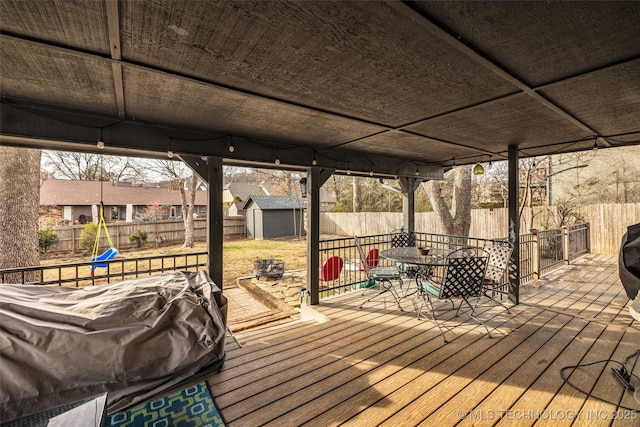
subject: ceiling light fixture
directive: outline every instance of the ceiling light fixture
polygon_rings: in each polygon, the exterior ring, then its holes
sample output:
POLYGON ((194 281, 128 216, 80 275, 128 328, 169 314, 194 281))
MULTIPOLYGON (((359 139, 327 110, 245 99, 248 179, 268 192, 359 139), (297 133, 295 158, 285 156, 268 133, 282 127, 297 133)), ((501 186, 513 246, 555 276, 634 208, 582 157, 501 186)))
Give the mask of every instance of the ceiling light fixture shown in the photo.
POLYGON ((169 142, 169 144, 167 153, 167 157, 171 159, 172 158, 174 157, 174 154, 172 150, 172 140, 170 137, 169 142))
POLYGON ((314 166, 318 165, 317 164, 316 157, 315 159, 315 154, 314 152, 311 164, 314 166))
POLYGON ((105 144, 104 144, 102 132, 104 131, 102 130, 104 129, 100 128, 100 136, 98 141, 97 142, 97 148, 100 149, 104 149, 105 144))
POLYGON ((485 173, 485 172, 484 168, 480 162, 476 162, 476 163, 473 169, 473 174, 476 175, 481 175, 485 173))
POLYGON ((232 142, 231 142, 228 147, 228 151, 232 153, 235 151, 235 148, 232 142))
POLYGON ((275 164, 278 165, 281 163, 279 157, 278 150, 276 150, 276 153, 275 164))

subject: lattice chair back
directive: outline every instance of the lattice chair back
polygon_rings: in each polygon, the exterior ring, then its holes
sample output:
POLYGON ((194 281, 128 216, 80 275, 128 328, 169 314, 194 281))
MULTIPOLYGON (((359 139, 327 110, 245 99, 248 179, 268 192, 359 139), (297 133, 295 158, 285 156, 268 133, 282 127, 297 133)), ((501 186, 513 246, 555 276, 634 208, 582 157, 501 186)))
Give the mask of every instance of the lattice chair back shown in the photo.
POLYGON ((411 232, 402 228, 401 229, 395 230, 390 233, 391 245, 393 247, 412 247, 416 246, 416 238, 415 234, 411 232))
POLYGON ((443 276, 439 282, 428 280, 429 292, 439 298, 448 298, 478 296, 482 294, 483 288, 483 283, 486 273, 489 256, 483 249, 477 248, 467 248, 454 251, 447 258, 443 276))
POLYGON ((510 259, 513 249, 513 245, 509 242, 495 240, 497 241, 491 241, 485 248, 489 256, 487 271, 485 278, 488 281, 495 284, 500 284, 504 282, 510 259))

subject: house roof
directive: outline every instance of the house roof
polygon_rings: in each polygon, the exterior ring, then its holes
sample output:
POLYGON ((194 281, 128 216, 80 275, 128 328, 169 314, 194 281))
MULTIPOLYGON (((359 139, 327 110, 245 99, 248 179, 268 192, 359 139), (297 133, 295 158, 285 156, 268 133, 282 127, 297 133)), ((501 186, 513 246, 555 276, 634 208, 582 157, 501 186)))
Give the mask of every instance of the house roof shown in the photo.
POLYGON ((242 208, 247 209, 251 203, 255 203, 261 210, 279 210, 302 209, 306 209, 306 204, 302 199, 294 196, 282 195, 251 195, 242 208))
POLYGON ((253 194, 266 194, 266 193, 263 187, 257 184, 249 183, 232 182, 226 185, 223 190, 226 190, 223 195, 223 202, 228 203, 234 202, 234 197, 239 197, 240 201, 244 203, 248 200, 249 196, 253 194))
MULTIPOLYGON (((43 182, 40 189, 40 204, 46 206, 86 206, 100 203, 102 194, 102 202, 106 205, 124 205, 128 204, 139 205, 181 205, 180 191, 165 188, 145 187, 117 186, 108 181, 86 181, 50 179, 43 182)), ((207 205, 207 191, 197 191, 195 205, 207 205)), ((191 193, 187 190, 187 199, 191 193)))
POLYGON ((337 199, 336 194, 334 190, 330 190, 323 186, 323 187, 320 188, 319 198, 321 203, 336 203, 337 199))

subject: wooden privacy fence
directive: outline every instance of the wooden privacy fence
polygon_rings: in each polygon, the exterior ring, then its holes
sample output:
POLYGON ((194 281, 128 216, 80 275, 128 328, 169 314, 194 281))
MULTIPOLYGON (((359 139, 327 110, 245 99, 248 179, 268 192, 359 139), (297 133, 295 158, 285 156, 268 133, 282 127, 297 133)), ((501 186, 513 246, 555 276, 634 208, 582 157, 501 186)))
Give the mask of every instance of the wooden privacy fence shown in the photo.
MULTIPOLYGON (((640 223, 640 203, 629 203, 627 204, 609 204, 587 205, 579 207, 577 211, 591 226, 590 233, 591 253, 618 254, 622 237, 629 225, 640 223)), ((320 221, 320 233, 325 235, 344 236, 385 234, 403 226, 402 213, 375 212, 347 213, 323 212, 320 221)), ((488 239, 508 236, 508 211, 505 207, 494 209, 473 209, 471 215, 471 227, 469 235, 488 239)), ((420 212, 415 214, 415 231, 427 233, 443 233, 444 228, 434 212, 420 212)), ((556 206, 552 206, 545 212, 538 208, 534 212, 533 228, 537 229, 556 228, 552 225, 546 228, 542 222, 558 216, 556 206)), ((525 213, 521 226, 521 234, 529 234, 529 214, 525 213)))
MULTIPOLYGON (((169 221, 159 221, 128 223, 108 223, 107 226, 114 246, 119 249, 133 248, 137 244, 129 239, 130 234, 142 231, 147 233, 147 243, 184 243, 185 235, 184 224, 182 220, 171 220, 169 221)), ((81 235, 84 225, 53 227, 59 237, 59 243, 48 249, 47 253, 58 252, 67 252, 76 253, 85 251, 80 244, 81 235)), ((245 226, 244 217, 224 217, 224 237, 245 236, 245 226)), ((206 241, 207 225, 206 219, 194 219, 194 241, 206 241)), ((108 243, 103 232, 101 235, 100 248, 108 248, 108 243)))

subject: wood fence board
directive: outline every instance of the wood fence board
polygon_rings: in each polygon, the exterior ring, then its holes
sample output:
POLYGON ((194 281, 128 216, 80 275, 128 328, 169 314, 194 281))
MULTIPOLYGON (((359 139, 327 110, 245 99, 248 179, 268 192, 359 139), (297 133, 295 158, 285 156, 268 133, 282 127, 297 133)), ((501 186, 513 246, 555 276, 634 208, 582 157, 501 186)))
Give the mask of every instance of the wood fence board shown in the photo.
MULTIPOLYGON (((613 254, 618 254, 622 237, 629 225, 640 223, 640 203, 608 204, 584 205, 577 208, 579 212, 591 226, 591 245, 590 252, 594 253, 613 254)), ((402 213, 378 212, 344 213, 322 212, 320 223, 320 234, 343 236, 386 234, 395 229, 401 228, 403 224, 402 213)), ((503 207, 493 209, 472 209, 470 236, 482 238, 493 238, 506 237, 508 233, 508 210, 503 207)), ((415 230, 427 233, 442 233, 444 228, 434 212, 415 212, 415 230)), ((540 223, 543 216, 538 214, 542 209, 535 208, 534 227, 541 229, 552 228, 540 223)), ((525 213, 521 226, 521 234, 529 233, 529 214, 525 213)), ((555 215, 556 208, 550 205, 549 210, 551 215, 555 215)))

